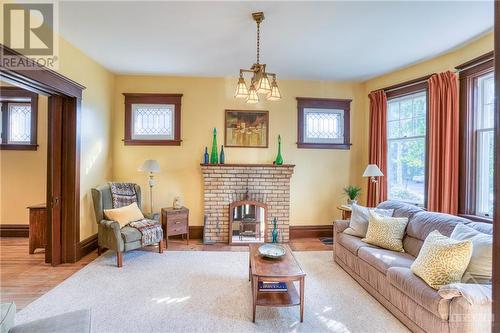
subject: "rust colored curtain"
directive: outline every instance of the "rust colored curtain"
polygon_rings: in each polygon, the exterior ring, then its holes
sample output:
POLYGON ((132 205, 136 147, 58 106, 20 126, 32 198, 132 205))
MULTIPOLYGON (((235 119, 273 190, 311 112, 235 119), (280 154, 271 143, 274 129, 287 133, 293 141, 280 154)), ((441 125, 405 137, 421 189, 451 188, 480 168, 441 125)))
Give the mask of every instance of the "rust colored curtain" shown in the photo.
POLYGON ((454 73, 449 71, 432 75, 428 81, 428 99, 429 103, 428 112, 428 180, 427 207, 429 211, 441 212, 456 215, 458 211, 458 188, 459 176, 458 172, 459 162, 459 114, 458 105, 457 78, 454 73))
MULTIPOLYGON (((369 93, 370 105, 369 156, 369 164, 376 164, 385 176, 387 173, 387 135, 386 131, 387 119, 387 98, 383 89, 369 93)), ((374 207, 382 201, 387 200, 387 177, 379 177, 377 184, 368 179, 367 207, 374 207)))

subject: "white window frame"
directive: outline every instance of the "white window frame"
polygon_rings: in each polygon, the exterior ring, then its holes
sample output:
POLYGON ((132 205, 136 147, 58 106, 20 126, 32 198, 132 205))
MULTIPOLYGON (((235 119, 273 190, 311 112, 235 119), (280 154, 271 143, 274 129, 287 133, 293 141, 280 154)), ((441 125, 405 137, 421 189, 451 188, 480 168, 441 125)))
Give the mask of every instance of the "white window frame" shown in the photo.
MULTIPOLYGON (((428 130, 427 126, 428 108, 427 102, 426 100, 425 118, 424 116, 426 125, 425 134, 419 135, 406 136, 391 138, 387 131, 387 165, 388 167, 387 172, 389 173, 390 169, 389 168, 390 163, 389 162, 390 157, 389 154, 389 148, 391 143, 396 142, 401 142, 415 140, 419 139, 424 141, 424 165, 426 165, 427 153, 428 149, 426 139, 428 130)), ((427 190, 426 185, 427 173, 427 169, 425 166, 424 171, 424 198, 423 203, 413 201, 390 197, 390 191, 389 174, 386 175, 387 179, 387 194, 389 200, 395 200, 415 205, 421 207, 425 207, 427 198, 427 190)), ((410 97, 413 99, 419 96, 416 95, 422 95, 427 98, 427 90, 420 90, 422 91, 417 91, 387 100, 387 113, 389 112, 389 103, 397 101, 399 102, 410 97)), ((402 121, 400 117, 398 120, 390 120, 387 114, 386 126, 388 132, 390 122, 402 121)), ((413 120, 421 117, 415 117, 412 113, 412 117, 403 119, 404 120, 413 120)))

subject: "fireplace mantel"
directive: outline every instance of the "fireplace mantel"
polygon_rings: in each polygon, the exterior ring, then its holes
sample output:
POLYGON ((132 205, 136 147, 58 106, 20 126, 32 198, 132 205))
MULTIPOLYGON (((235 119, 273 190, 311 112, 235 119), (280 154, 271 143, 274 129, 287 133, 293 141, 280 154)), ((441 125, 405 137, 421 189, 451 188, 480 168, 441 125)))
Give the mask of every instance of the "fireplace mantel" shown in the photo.
POLYGON ((203 167, 234 167, 232 168, 241 167, 260 167, 281 168, 292 168, 296 166, 292 164, 275 165, 277 164, 251 164, 239 163, 219 164, 207 164, 201 163, 200 165, 203 167))

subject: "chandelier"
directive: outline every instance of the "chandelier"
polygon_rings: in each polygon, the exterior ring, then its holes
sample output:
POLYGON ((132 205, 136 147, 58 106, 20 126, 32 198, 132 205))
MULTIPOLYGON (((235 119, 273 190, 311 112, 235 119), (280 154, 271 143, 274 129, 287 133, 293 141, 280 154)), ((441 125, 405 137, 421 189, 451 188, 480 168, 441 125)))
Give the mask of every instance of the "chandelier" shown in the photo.
POLYGON ((277 83, 275 73, 266 72, 266 64, 260 64, 260 24, 264 19, 264 12, 252 13, 252 16, 257 25, 257 52, 256 63, 253 64, 250 69, 240 69, 240 74, 234 97, 237 98, 246 98, 246 102, 252 104, 260 102, 258 94, 265 94, 267 100, 272 101, 281 99, 281 95, 277 83), (250 88, 247 87, 244 77, 243 78, 244 73, 252 73, 250 84, 250 88), (273 81, 269 81, 271 77, 273 81))

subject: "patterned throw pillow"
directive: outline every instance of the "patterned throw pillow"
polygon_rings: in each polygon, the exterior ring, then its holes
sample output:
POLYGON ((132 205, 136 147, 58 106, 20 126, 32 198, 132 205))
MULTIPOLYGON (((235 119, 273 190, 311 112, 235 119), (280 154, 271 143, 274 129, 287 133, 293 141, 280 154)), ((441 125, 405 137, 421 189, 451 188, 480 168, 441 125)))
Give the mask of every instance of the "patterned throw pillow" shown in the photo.
POLYGON ((401 218, 389 217, 380 215, 375 212, 370 212, 370 217, 366 237, 361 241, 387 249, 399 252, 404 252, 402 240, 404 236, 407 223, 408 223, 408 218, 401 218))
POLYGON ((418 256, 411 266, 412 272, 421 278, 430 286, 435 289, 439 289, 443 285, 460 282, 465 271, 468 266, 472 253, 472 240, 459 241, 454 240, 439 233, 436 229, 427 236, 421 249, 418 256))
POLYGON ((349 227, 344 230, 343 233, 359 237, 366 237, 369 221, 370 216, 370 212, 373 211, 380 215, 387 216, 392 216, 394 211, 393 209, 388 209, 370 208, 355 204, 352 204, 352 212, 350 220, 349 227))

